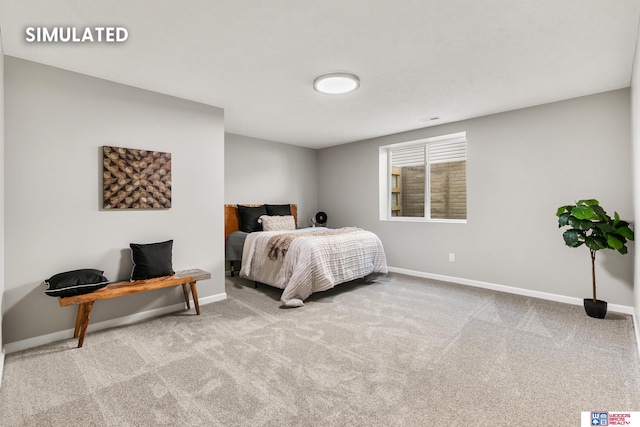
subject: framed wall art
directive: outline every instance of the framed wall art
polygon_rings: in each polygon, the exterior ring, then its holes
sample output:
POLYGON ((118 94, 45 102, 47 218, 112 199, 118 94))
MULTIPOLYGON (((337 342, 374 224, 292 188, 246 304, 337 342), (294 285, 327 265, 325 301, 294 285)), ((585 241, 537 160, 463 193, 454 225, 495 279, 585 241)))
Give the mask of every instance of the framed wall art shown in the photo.
POLYGON ((171 153, 110 146, 103 146, 103 209, 166 209, 171 208, 172 195, 171 190, 171 153))

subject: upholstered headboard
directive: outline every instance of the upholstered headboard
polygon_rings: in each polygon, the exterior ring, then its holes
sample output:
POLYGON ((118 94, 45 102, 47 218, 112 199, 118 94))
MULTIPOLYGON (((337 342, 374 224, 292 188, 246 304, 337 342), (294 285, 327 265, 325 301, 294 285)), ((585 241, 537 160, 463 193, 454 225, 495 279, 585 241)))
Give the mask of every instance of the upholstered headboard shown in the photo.
MULTIPOLYGON (((237 205, 235 204, 224 204, 225 212, 224 210, 225 224, 225 242, 230 234, 236 231, 240 230, 240 218, 238 214, 237 205)), ((296 225, 298 224, 297 217, 297 204, 290 204, 291 212, 294 217, 296 225)), ((260 206, 263 204, 240 204, 246 206, 260 206)))

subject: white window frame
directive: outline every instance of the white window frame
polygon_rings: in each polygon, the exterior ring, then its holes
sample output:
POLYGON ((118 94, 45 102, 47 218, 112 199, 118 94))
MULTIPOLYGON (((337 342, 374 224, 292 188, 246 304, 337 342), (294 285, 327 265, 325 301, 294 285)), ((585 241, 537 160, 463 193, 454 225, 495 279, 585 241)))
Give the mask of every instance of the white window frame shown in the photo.
MULTIPOLYGON (((466 136, 466 132, 460 132, 458 133, 445 135, 400 143, 392 144, 379 147, 379 219, 382 221, 405 222, 428 222, 451 223, 467 223, 467 219, 434 219, 430 218, 431 207, 430 202, 431 197, 429 189, 430 187, 428 168, 425 174, 425 213, 424 217, 397 217, 391 216, 391 168, 389 152, 393 149, 406 148, 413 146, 426 146, 429 144, 437 142, 467 142, 466 136)), ((428 154, 426 164, 428 165, 428 154)))

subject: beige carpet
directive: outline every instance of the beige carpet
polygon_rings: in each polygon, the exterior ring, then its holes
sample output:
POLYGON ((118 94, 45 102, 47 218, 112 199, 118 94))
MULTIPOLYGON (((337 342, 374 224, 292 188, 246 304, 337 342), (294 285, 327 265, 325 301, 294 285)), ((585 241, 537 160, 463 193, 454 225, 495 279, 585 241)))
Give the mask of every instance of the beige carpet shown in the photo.
POLYGON ((74 339, 8 355, 0 395, 0 425, 5 426, 182 426, 578 426, 581 410, 640 411, 640 367, 631 316, 609 313, 604 321, 588 318, 581 307, 392 274, 371 284, 356 282, 313 296, 302 309, 280 309, 278 290, 264 286, 254 290, 251 283, 239 278, 227 278, 228 301, 203 306, 201 317, 185 311, 133 325, 88 334, 83 349, 76 349, 74 339))

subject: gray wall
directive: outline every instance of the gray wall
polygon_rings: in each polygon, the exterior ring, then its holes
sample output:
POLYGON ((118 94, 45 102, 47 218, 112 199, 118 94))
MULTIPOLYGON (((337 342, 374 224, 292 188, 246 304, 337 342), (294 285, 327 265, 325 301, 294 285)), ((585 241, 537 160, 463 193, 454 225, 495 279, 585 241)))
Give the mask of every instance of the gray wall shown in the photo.
POLYGON ((225 177, 224 182, 225 202, 230 204, 255 203, 285 204, 290 203, 298 205, 299 225, 309 225, 309 220, 317 212, 318 184, 317 150, 270 141, 226 133, 225 138, 225 177))
POLYGON ((4 69, 4 56, 2 44, 2 35, 0 32, 0 384, 2 379, 4 346, 2 331, 3 317, 2 315, 3 311, 4 297, 3 299, 5 285, 4 250, 5 231, 4 210, 4 153, 5 149, 4 134, 4 69))
MULTIPOLYGON (((575 99, 323 149, 319 154, 319 206, 326 210, 333 226, 357 225, 375 231, 382 239, 390 266, 404 269, 580 298, 590 297, 590 257, 586 248, 571 249, 565 246, 555 216, 557 207, 584 198, 596 198, 612 214, 616 209, 624 219, 633 219, 629 89, 616 91, 575 99), (463 131, 467 131, 468 224, 391 222, 378 220, 378 146, 463 131), (448 253, 455 253, 455 262, 448 262, 448 253)), ((625 257, 612 251, 598 252, 597 269, 599 297, 613 304, 633 306, 633 253, 625 257)))
MULTIPOLYGON (((100 268, 110 280, 127 279, 131 266, 129 242, 143 243, 174 239, 173 262, 175 270, 199 268, 212 272, 212 279, 198 284, 200 298, 224 293, 224 248, 223 243, 224 117, 221 109, 150 92, 6 56, 5 65, 6 137, 5 157, 6 201, 6 258, 3 331, 5 344, 74 328, 75 307, 60 308, 57 300, 43 294, 43 280, 59 272, 80 268, 100 268), (101 211, 101 148, 103 144, 163 151, 172 153, 173 202, 170 210, 101 211)), ((183 292, 178 288, 133 295, 97 303, 90 318, 93 323, 180 303, 183 292)))
MULTIPOLYGON (((631 126, 633 149, 633 183, 635 215, 635 224, 640 224, 640 47, 637 43, 634 60, 631 87, 631 126)), ((634 269, 635 273, 635 305, 636 337, 637 337, 639 351, 640 349, 640 332, 638 328, 640 324, 640 251, 636 250, 635 255, 634 269)), ((639 232, 636 226, 635 232, 639 232)))

